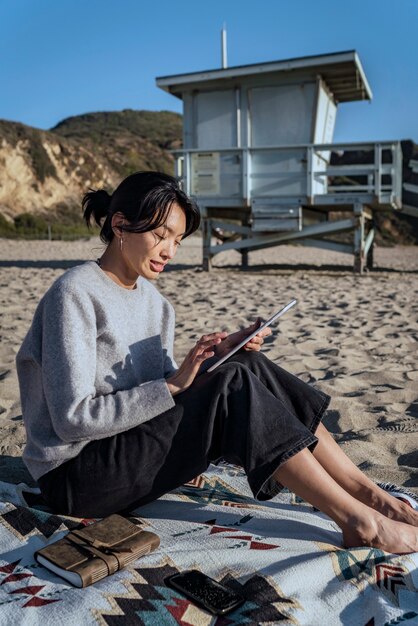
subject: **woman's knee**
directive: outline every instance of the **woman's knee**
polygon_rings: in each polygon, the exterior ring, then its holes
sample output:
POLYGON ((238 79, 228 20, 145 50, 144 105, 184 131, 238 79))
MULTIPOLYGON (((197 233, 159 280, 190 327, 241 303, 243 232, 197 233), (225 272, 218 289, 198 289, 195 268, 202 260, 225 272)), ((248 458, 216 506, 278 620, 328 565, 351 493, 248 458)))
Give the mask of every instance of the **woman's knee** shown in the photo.
POLYGON ((252 353, 245 351, 236 354, 223 364, 213 373, 218 372, 223 384, 230 385, 234 381, 240 385, 246 382, 251 383, 256 379, 260 379, 264 377, 265 363, 269 361, 260 353, 252 353))
POLYGON ((245 378, 251 375, 251 370, 246 364, 236 360, 230 360, 227 361, 221 365, 215 370, 214 374, 216 378, 220 379, 223 386, 225 385, 228 386, 234 381, 241 381, 245 378))
POLYGON ((261 351, 249 350, 241 350, 231 357, 231 362, 237 362, 245 365, 251 369, 255 366, 259 366, 261 364, 265 364, 269 362, 269 359, 261 351))

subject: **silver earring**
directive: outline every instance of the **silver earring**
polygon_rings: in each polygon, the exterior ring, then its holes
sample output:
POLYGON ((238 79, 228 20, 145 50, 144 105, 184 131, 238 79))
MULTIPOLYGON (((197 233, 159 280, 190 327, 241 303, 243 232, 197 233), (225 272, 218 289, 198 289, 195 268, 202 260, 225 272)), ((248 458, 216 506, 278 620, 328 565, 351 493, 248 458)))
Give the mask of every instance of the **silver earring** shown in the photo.
POLYGON ((122 230, 124 226, 124 220, 122 220, 121 236, 120 241, 120 251, 122 251, 123 243, 123 230, 122 230))

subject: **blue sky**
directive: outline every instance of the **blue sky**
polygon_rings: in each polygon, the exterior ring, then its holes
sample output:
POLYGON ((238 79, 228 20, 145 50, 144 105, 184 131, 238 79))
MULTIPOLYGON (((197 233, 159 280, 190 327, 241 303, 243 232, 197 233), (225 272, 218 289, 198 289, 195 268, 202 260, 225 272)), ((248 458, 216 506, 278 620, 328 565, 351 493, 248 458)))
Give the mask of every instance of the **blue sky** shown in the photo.
POLYGON ((358 51, 374 95, 373 103, 364 102, 341 104, 338 111, 334 141, 363 141, 410 138, 418 142, 418 0, 210 0, 157 0, 2 0, 0 7, 0 118, 18 121, 41 128, 50 128, 64 118, 92 111, 119 110, 126 108, 181 111, 181 102, 156 87, 154 77, 220 67, 220 28, 226 23, 228 34, 228 66, 239 65, 354 49, 358 51))

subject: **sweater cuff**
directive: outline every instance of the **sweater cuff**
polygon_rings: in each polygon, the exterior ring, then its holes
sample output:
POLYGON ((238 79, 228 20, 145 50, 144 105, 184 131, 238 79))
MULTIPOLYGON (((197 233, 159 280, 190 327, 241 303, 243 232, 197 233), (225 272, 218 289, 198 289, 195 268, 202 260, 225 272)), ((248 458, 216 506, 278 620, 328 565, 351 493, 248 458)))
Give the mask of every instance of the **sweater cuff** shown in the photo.
POLYGON ((164 397, 164 401, 167 402, 167 410, 175 406, 175 402, 172 394, 168 386, 167 380, 165 378, 161 379, 161 380, 164 391, 163 395, 164 397))
POLYGON ((138 388, 139 396, 138 400, 140 401, 143 414, 143 418, 141 422, 147 421, 169 410, 175 406, 175 403, 172 395, 164 378, 142 383, 138 388))

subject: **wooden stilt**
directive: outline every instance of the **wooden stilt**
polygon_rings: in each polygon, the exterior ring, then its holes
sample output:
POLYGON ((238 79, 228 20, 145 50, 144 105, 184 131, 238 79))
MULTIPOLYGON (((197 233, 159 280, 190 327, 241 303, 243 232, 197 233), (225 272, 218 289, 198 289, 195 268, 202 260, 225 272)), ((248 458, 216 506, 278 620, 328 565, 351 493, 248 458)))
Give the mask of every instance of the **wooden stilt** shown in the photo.
POLYGON ((364 240, 365 226, 365 221, 364 208, 362 204, 355 204, 354 207, 355 224, 354 237, 354 272, 362 274, 365 268, 364 240))
POLYGON ((370 229, 365 242, 365 246, 366 266, 368 270, 373 269, 374 257, 374 239, 375 233, 373 225, 373 220, 372 220, 370 229))
POLYGON ((210 251, 211 243, 212 226, 211 219, 207 218, 203 220, 203 254, 202 265, 204 271, 210 271, 212 263, 212 256, 210 251))
MULTIPOLYGON (((249 263, 249 253, 248 249, 245 248, 241 250, 241 266, 243 270, 248 269, 249 263)), ((248 220, 243 219, 242 222, 242 226, 248 226, 248 220)), ((243 239, 247 239, 247 235, 243 233, 242 238, 243 239)))

